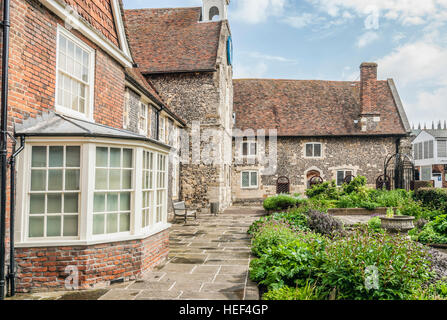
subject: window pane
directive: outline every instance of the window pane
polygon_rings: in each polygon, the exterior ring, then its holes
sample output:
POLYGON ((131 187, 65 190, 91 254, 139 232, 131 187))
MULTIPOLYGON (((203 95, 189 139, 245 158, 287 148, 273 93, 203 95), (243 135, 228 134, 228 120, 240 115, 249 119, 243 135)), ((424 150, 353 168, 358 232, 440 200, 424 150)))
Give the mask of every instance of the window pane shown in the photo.
POLYGON ((344 171, 337 171, 337 185, 339 185, 339 186, 343 184, 344 176, 344 171))
POLYGON ((34 146, 32 148, 32 167, 46 167, 46 147, 34 146))
POLYGON ((118 230, 118 214, 108 214, 107 217, 107 233, 116 233, 118 230))
POLYGON ((47 213, 62 213, 62 195, 60 194, 48 194, 47 197, 47 213))
POLYGON ((128 213, 124 214, 120 214, 120 230, 118 231, 123 232, 130 231, 130 214, 128 213))
POLYGON ((242 153, 244 156, 248 155, 248 145, 245 141, 242 145, 242 153))
POLYGON ((49 170, 48 173, 48 190, 62 190, 62 188, 63 170, 49 170))
POLYGON ((120 167, 121 165, 121 149, 115 148, 111 148, 110 151, 110 167, 120 167))
POLYGON ((65 190, 79 190, 80 170, 76 169, 78 170, 66 170, 65 175, 65 190))
POLYGON ((258 182, 257 181, 257 172, 252 172, 251 175, 251 186, 257 186, 258 182))
POLYGON ((131 168, 133 167, 132 160, 132 150, 130 149, 123 149, 123 168, 131 168))
POLYGON ((306 157, 312 157, 313 155, 313 145, 311 144, 306 144, 306 157))
POLYGON ((63 167, 63 147, 59 146, 53 146, 49 147, 49 167, 63 167))
POLYGON ((251 143, 250 146, 250 155, 256 155, 256 143, 251 143))
POLYGON ((64 197, 64 213, 78 213, 78 194, 65 194, 64 197))
POLYGON ((47 235, 48 237, 57 236, 61 236, 61 217, 59 216, 48 216, 47 219, 47 235))
POLYGON ((45 190, 46 186, 46 171, 44 170, 32 170, 31 177, 31 190, 34 191, 41 191, 45 190))
POLYGON ((249 174, 248 172, 242 172, 242 187, 249 187, 249 178, 250 180, 249 174))
POLYGON ((104 234, 104 224, 105 218, 104 214, 95 214, 93 218, 93 234, 97 235, 98 234, 104 234))
POLYGON ((107 211, 118 211, 118 194, 116 193, 112 193, 114 194, 108 194, 107 197, 107 211))
POLYGON ((108 165, 108 160, 107 162, 108 156, 108 149, 105 147, 97 147, 96 150, 96 167, 107 167, 108 165))
POLYGON ((121 188, 120 181, 121 170, 117 169, 114 169, 109 171, 109 189, 115 190, 119 190, 121 188))
POLYGON ((44 235, 44 217, 30 217, 29 220, 29 237, 43 237, 44 235))
POLYGON ((30 214, 40 214, 45 213, 45 195, 41 194, 32 194, 30 197, 30 214))
POLYGON ((314 157, 321 157, 321 144, 315 144, 314 147, 314 157))
POLYGON ((106 169, 96 169, 95 188, 98 190, 103 190, 107 189, 107 176, 108 170, 106 169))
POLYGON ((63 236, 77 236, 78 234, 78 216, 64 216, 64 219, 63 236))
POLYGON ((66 167, 80 167, 80 147, 76 146, 67 146, 66 149, 66 167))
POLYGON ((130 193, 126 192, 128 193, 121 193, 120 196, 120 211, 130 211, 130 193))
POLYGON ((106 197, 104 193, 96 193, 94 196, 94 212, 105 212, 105 197, 106 197))
POLYGON ((131 189, 132 187, 132 171, 130 170, 123 170, 123 174, 122 189, 131 189))

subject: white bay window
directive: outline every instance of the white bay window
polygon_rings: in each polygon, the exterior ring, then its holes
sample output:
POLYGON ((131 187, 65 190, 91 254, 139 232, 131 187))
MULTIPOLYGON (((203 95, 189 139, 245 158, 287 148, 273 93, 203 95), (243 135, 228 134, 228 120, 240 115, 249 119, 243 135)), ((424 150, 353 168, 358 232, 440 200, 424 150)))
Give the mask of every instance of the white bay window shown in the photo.
POLYGON ((100 243, 143 238, 167 228, 167 149, 145 142, 129 142, 103 138, 85 138, 77 139, 53 138, 47 144, 43 138, 28 138, 24 152, 20 155, 17 182, 17 211, 18 217, 16 227, 18 246, 81 244, 100 243))

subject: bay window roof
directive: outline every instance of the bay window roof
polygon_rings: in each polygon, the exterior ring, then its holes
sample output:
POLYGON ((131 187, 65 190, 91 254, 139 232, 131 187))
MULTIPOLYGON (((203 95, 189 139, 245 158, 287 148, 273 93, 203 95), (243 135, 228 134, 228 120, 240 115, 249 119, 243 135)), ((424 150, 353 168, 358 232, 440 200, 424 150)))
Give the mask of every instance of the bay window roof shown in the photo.
POLYGON ((133 132, 87 121, 59 114, 52 111, 35 118, 30 118, 26 120, 21 124, 16 124, 15 131, 15 136, 44 137, 98 137, 135 140, 152 142, 152 143, 163 146, 167 148, 171 148, 170 146, 164 143, 133 132))

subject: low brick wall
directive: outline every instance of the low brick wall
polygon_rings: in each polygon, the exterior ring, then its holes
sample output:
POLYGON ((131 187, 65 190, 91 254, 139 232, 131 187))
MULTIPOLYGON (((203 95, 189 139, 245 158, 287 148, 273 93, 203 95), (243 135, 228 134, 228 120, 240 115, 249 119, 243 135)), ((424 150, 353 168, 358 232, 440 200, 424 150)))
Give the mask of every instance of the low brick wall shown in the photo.
POLYGON ((25 292, 49 290, 65 290, 65 280, 67 277, 66 266, 75 266, 78 271, 79 289, 87 289, 100 284, 108 285, 111 281, 121 279, 125 281, 132 280, 163 262, 167 258, 169 250, 169 229, 168 229, 142 240, 134 240, 87 246, 16 248, 16 260, 18 268, 17 287, 17 292, 25 292))
POLYGON ((374 210, 369 210, 362 208, 335 208, 331 209, 328 209, 328 214, 330 214, 336 216, 340 216, 359 215, 386 215, 387 209, 388 208, 377 208, 374 210))

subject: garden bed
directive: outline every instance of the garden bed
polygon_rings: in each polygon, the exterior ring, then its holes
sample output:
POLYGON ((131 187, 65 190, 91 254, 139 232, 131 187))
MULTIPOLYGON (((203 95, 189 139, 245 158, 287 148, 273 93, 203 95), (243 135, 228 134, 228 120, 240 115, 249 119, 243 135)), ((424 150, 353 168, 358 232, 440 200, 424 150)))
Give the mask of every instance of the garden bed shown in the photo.
POLYGON ((347 216, 351 215, 366 216, 382 216, 386 215, 387 211, 387 208, 382 207, 384 208, 377 208, 373 210, 369 210, 364 208, 332 208, 328 209, 328 214, 335 216, 347 216))

